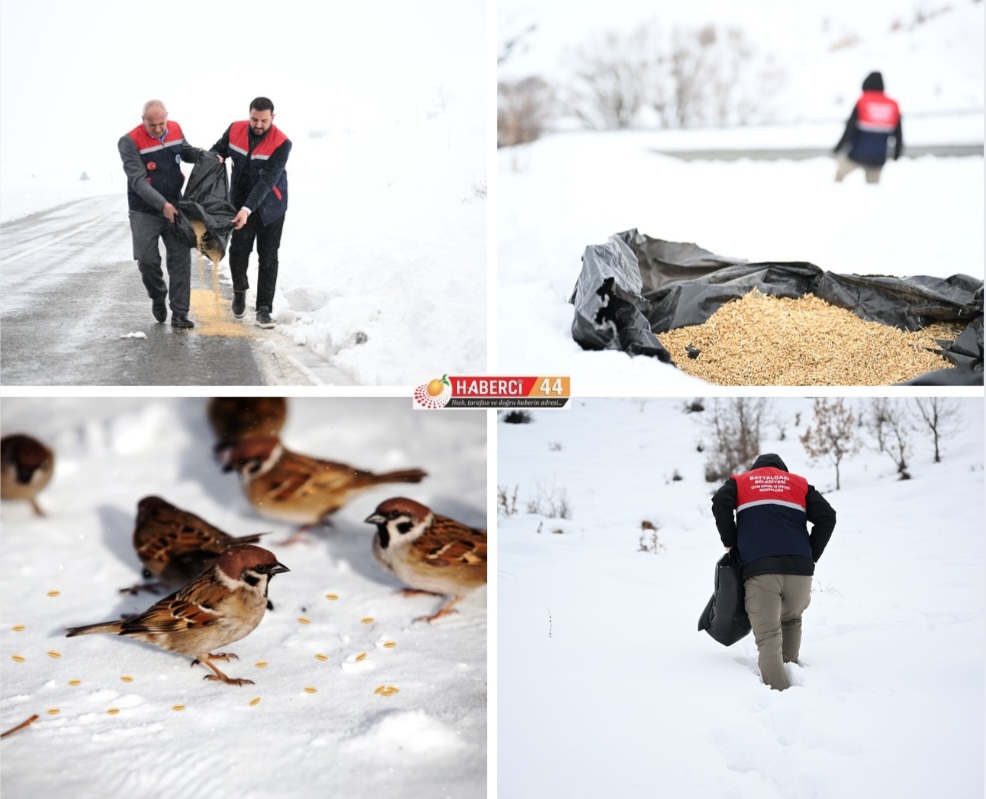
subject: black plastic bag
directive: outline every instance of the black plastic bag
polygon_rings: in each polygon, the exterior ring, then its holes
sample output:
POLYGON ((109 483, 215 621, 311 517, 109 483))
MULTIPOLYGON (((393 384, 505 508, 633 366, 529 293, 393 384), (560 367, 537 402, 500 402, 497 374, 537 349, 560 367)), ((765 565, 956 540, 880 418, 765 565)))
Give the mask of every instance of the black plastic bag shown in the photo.
POLYGON ((745 590, 742 575, 742 567, 737 557, 731 551, 722 556, 716 565, 714 582, 714 592, 698 621, 698 631, 705 630, 716 641, 726 646, 730 646, 745 637, 751 631, 751 625, 745 609, 745 590))
POLYGON ((196 161, 178 206, 181 213, 176 223, 183 238, 190 247, 194 247, 218 261, 225 255, 227 242, 233 229, 232 220, 238 212, 228 199, 228 178, 225 164, 219 161, 215 154, 206 152, 196 161), (192 220, 204 223, 205 229, 201 242, 191 224, 192 220))
POLYGON ((965 322, 967 327, 955 342, 941 344, 941 355, 958 367, 955 374, 939 378, 932 372, 920 379, 983 384, 983 281, 959 274, 946 278, 923 276, 906 278, 833 274, 807 262, 752 262, 716 255, 693 244, 652 239, 634 229, 612 235, 605 244, 586 247, 583 265, 570 301, 575 307, 572 336, 585 349, 618 349, 632 355, 644 354, 674 363, 655 335, 680 327, 702 324, 726 302, 741 298, 755 288, 765 295, 794 299, 810 293, 832 304, 849 310, 861 318, 913 331, 939 320, 965 322))

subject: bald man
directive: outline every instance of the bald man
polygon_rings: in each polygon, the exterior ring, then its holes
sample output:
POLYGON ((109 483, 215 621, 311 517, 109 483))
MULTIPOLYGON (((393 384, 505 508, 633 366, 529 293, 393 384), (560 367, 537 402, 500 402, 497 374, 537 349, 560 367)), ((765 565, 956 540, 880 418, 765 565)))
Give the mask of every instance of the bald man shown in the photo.
POLYGON ((189 317, 191 248, 180 238, 175 224, 178 213, 177 206, 184 180, 180 167, 182 161, 194 163, 203 151, 188 144, 178 123, 169 120, 166 106, 159 100, 150 100, 144 105, 141 124, 120 138, 118 146, 128 184, 128 203, 134 255, 145 287, 152 302, 152 312, 157 322, 164 323, 167 317, 167 303, 170 293, 171 323, 175 329, 184 330, 195 327, 189 317), (158 240, 164 241, 167 259, 168 285, 164 281, 158 240))

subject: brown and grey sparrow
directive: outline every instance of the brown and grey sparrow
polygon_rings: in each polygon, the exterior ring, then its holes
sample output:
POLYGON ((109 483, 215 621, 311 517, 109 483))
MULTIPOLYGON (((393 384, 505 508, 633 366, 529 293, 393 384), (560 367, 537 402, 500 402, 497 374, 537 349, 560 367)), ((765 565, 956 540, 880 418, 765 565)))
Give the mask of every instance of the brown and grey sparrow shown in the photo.
POLYGON ((395 497, 382 502, 365 521, 376 525, 377 529, 373 544, 374 555, 383 568, 392 573, 413 590, 405 593, 421 592, 445 596, 450 599, 435 613, 417 620, 430 622, 454 611, 453 606, 469 592, 487 583, 487 532, 433 512, 425 505, 404 497, 395 497))
POLYGON ((236 443, 242 439, 253 436, 278 436, 285 422, 287 411, 287 400, 282 397, 218 397, 209 399, 207 406, 207 417, 217 439, 216 448, 236 443))
POLYGON ((55 456, 51 449, 33 437, 23 434, 11 434, 0 439, 0 495, 3 499, 28 500, 35 514, 41 516, 45 515, 35 497, 50 481, 54 468, 55 456))
POLYGON ((234 685, 252 684, 251 680, 230 678, 218 669, 213 661, 226 661, 237 658, 234 653, 219 653, 214 650, 244 638, 258 626, 266 611, 268 585, 272 576, 290 570, 278 562, 272 553, 262 548, 248 544, 229 547, 211 568, 176 593, 159 601, 142 614, 123 620, 87 625, 68 629, 67 637, 98 633, 110 633, 129 637, 194 658, 192 665, 201 663, 213 671, 204 678, 234 685))
POLYGON ((264 532, 235 538, 194 514, 178 507, 157 496, 146 496, 138 502, 133 541, 135 550, 145 570, 144 577, 158 581, 120 590, 124 593, 137 593, 141 590, 154 590, 161 587, 172 590, 184 585, 204 571, 231 545, 257 543, 264 532))
POLYGON ((322 460, 288 450, 277 437, 255 437, 246 439, 226 450, 224 471, 238 470, 242 478, 247 499, 260 514, 270 518, 297 523, 303 526, 286 543, 297 542, 307 529, 326 521, 327 517, 347 503, 355 494, 380 484, 397 482, 418 483, 428 474, 417 468, 375 473, 343 463, 322 460))

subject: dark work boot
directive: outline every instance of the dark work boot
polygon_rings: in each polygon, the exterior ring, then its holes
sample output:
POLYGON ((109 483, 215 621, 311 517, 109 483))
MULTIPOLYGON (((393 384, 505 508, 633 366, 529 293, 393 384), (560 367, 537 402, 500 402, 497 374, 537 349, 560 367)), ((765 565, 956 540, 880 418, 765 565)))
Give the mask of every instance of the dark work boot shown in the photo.
POLYGON ((232 312, 235 318, 242 318, 245 312, 245 291, 234 291, 233 301, 231 307, 232 312))
POLYGON ((185 315, 172 312, 171 326, 177 329, 189 329, 194 327, 194 323, 185 315))
POLYGON ((262 306, 257 309, 256 316, 256 325, 262 328, 272 328, 276 325, 271 318, 269 308, 262 306))
POLYGON ((164 299, 154 300, 152 304, 152 313, 157 322, 161 323, 165 322, 167 315, 167 307, 164 299))

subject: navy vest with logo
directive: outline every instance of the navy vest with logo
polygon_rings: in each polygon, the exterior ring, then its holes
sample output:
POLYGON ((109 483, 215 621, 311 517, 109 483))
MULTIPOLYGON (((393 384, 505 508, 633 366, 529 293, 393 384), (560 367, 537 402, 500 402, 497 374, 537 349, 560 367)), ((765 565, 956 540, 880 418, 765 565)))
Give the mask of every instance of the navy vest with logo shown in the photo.
MULTIPOLYGON (((229 140, 229 153, 233 161, 232 176, 232 202, 238 207, 244 205, 257 181, 260 172, 276 149, 288 140, 287 136, 275 126, 271 126, 264 137, 251 152, 249 148, 249 121, 234 122, 230 127, 229 140)), ((284 169, 271 190, 258 208, 251 209, 252 212, 260 212, 263 224, 267 225, 284 215, 287 209, 288 195, 287 171, 284 169)))
POLYGON ((802 556, 811 559, 812 553, 807 527, 807 506, 808 482, 802 477, 771 466, 732 476, 737 486, 737 504, 736 511, 737 545, 743 565, 761 558, 775 556, 802 556))
MULTIPOLYGON (((169 121, 164 142, 151 136, 141 124, 127 134, 135 143, 147 171, 146 181, 169 202, 175 205, 180 199, 184 178, 180 168, 181 160, 181 153, 184 142, 182 130, 176 122, 169 121)), ((161 211, 149 205, 128 186, 128 202, 129 210, 159 215, 161 211)))

